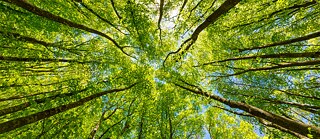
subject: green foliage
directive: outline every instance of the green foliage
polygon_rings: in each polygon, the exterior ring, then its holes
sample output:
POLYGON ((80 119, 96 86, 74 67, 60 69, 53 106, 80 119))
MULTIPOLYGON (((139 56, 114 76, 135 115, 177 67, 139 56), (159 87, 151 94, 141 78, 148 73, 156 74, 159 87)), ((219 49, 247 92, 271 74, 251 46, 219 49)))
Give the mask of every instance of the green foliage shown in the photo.
MULTIPOLYGON (((179 88, 177 84, 204 91, 230 100, 249 104, 274 114, 289 118, 295 121, 318 127, 320 126, 320 92, 319 54, 320 6, 319 1, 291 0, 248 0, 242 1, 221 15, 213 22, 207 20, 226 0, 200 0, 164 1, 162 23, 157 23, 160 12, 160 0, 153 1, 145 0, 131 0, 123 1, 117 0, 103 1, 81 0, 48 0, 44 1, 34 0, 23 1, 15 0, 0 1, 0 123, 4 123, 51 109, 72 103, 107 90, 122 88, 137 83, 134 87, 120 92, 110 93, 73 108, 1 134, 0 138, 149 138, 241 138, 247 139, 262 138, 293 138, 292 133, 261 123, 260 118, 230 106, 224 105, 216 101, 179 88), (205 22, 210 22, 209 26, 203 29, 195 41, 192 37, 193 32, 205 22), (193 42, 189 50, 184 43, 190 36, 193 42), (41 9, 49 13, 32 11, 41 9), (303 38, 297 42, 293 40, 298 37, 303 38), (27 4, 34 6, 29 10, 27 4), (260 48, 272 44, 266 48, 260 48)), ((302 136, 315 137, 310 128, 310 134, 302 136)))

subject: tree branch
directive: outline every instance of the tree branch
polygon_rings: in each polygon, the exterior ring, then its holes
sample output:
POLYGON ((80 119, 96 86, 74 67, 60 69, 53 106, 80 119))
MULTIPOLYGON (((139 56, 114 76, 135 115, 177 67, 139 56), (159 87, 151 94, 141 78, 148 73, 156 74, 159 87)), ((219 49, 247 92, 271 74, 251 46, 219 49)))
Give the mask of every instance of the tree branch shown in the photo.
POLYGON ((118 12, 115 7, 115 4, 113 0, 110 0, 111 2, 112 7, 118 18, 121 20, 122 18, 118 12))
POLYGON ((316 58, 320 57, 320 51, 318 52, 312 52, 296 53, 287 53, 271 54, 262 55, 250 56, 237 57, 221 60, 210 62, 195 66, 193 67, 198 67, 207 65, 211 65, 211 64, 224 62, 240 60, 254 59, 259 58, 305 58, 316 58))
POLYGON ((248 72, 259 71, 273 70, 278 69, 290 67, 303 66, 315 65, 320 64, 320 60, 313 60, 311 61, 296 62, 290 63, 280 64, 276 66, 272 66, 259 68, 253 68, 239 72, 233 73, 235 74, 231 74, 220 76, 217 77, 227 77, 234 76, 246 73, 248 72))
POLYGON ((304 41, 311 39, 316 38, 320 36, 320 31, 318 32, 317 32, 304 36, 296 38, 283 41, 273 43, 261 46, 254 47, 241 49, 238 49, 240 53, 241 52, 249 50, 252 50, 263 49, 272 47, 281 45, 285 45, 297 42, 304 41))

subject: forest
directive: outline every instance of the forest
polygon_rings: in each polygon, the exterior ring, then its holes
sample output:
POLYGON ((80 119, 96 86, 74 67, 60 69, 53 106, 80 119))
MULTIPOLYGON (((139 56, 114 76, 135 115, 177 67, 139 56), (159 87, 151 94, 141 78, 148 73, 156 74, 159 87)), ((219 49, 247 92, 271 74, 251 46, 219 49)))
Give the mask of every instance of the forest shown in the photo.
POLYGON ((0 0, 0 138, 11 139, 29 138, 34 139, 68 138, 81 139, 125 139, 129 138, 148 139, 264 139, 279 138, 283 139, 304 138, 320 139, 320 0, 315 0, 0 0))

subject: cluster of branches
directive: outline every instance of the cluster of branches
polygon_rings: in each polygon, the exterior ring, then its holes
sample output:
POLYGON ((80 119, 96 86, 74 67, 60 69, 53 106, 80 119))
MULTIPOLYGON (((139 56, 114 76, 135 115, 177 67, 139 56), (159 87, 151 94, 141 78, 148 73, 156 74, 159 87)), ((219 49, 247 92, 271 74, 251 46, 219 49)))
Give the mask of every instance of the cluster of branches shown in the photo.
MULTIPOLYGON (((217 20, 227 13, 231 9, 235 7, 240 1, 232 1, 226 0, 221 6, 205 19, 205 21, 199 25, 191 35, 191 37, 185 40, 176 51, 169 52, 165 58, 163 64, 165 67, 165 63, 170 56, 176 54, 178 55, 178 59, 176 59, 176 62, 181 59, 181 58, 192 46, 196 41, 200 33, 204 31, 210 25, 214 25, 217 20)), ((304 3, 299 5, 295 4, 295 5, 278 10, 271 13, 265 16, 259 18, 262 18, 260 19, 255 19, 255 21, 248 23, 246 23, 232 27, 231 28, 231 29, 248 26, 254 23, 265 21, 268 19, 277 15, 278 16, 281 14, 286 14, 287 10, 292 12, 288 15, 296 13, 301 9, 306 8, 312 6, 316 6, 317 2, 313 0, 314 1, 306 2, 304 3)), ((237 51, 241 52, 251 50, 256 50, 268 48, 281 45, 285 45, 297 42, 299 42, 307 40, 314 38, 319 37, 319 32, 316 32, 311 34, 293 39, 291 39, 266 45, 248 48, 240 49, 237 51)), ((185 0, 180 10, 180 14, 186 4, 187 0, 186 2, 185 0)), ((200 1, 190 12, 191 15, 191 12, 203 1, 200 1)), ((215 62, 211 62, 209 63, 204 63, 204 65, 210 64, 215 62)), ((270 5, 270 3, 266 3, 265 5, 270 5)), ((203 17, 201 16, 198 21, 203 17)), ((215 2, 214 0, 213 5, 215 2)), ((212 7, 211 5, 210 8, 212 7)), ((276 20, 271 20, 274 21, 276 20)))
MULTIPOLYGON (((48 118, 55 115, 66 111, 83 105, 88 102, 110 93, 114 93, 127 90, 135 86, 138 83, 135 83, 131 85, 126 87, 117 89, 109 90, 97 93, 94 94, 86 97, 74 102, 56 107, 55 108, 51 108, 46 110, 22 117, 11 120, 0 124, 0 134, 3 133, 7 132, 26 125, 48 118)), ((14 111, 17 111, 26 108, 24 107, 28 107, 29 103, 25 104, 27 105, 23 105, 13 106, 18 108, 14 111)), ((12 110, 6 109, 0 111, 8 114, 8 110, 9 110, 11 114, 12 110)), ((35 100, 39 103, 43 102, 43 99, 39 100, 35 100)), ((57 96, 49 97, 49 99, 52 99, 62 94, 60 94, 57 96)), ((65 95, 73 95, 76 93, 69 93, 65 95)), ((77 93, 79 93, 78 90, 77 93)))
MULTIPOLYGON (((245 69, 238 67, 225 66, 238 72, 220 76, 218 77, 225 77, 236 76, 250 72, 277 70, 290 68, 290 70, 319 70, 320 58, 320 51, 308 52, 295 52, 277 53, 257 55, 245 55, 244 52, 275 48, 282 46, 290 48, 294 43, 306 41, 320 36, 319 31, 307 35, 286 40, 255 47, 250 47, 236 50, 240 56, 204 63, 193 67, 202 67, 210 65, 217 66, 224 66, 223 63, 245 60, 266 59, 284 59, 303 58, 304 61, 280 63, 270 63, 274 65, 272 66, 245 69)), ((177 87, 189 91, 195 94, 203 96, 222 103, 230 107, 242 110, 245 113, 240 113, 227 108, 216 106, 219 108, 237 115, 246 116, 255 118, 264 125, 275 128, 301 138, 305 138, 311 135, 315 138, 320 138, 320 128, 282 116, 273 113, 243 102, 234 101, 203 91, 197 86, 181 80, 183 83, 173 83, 177 87)), ((0 134, 13 130, 17 128, 43 120, 53 116, 83 105, 88 102, 107 94, 128 90, 138 83, 134 83, 126 87, 100 92, 88 96, 71 103, 62 105, 25 116, 7 121, 0 124, 0 134)), ((15 5, 25 10, 48 20, 73 28, 96 34, 108 40, 124 54, 131 57, 133 57, 123 50, 129 46, 121 46, 115 39, 100 31, 53 14, 34 5, 25 0, 4 0, 6 3, 15 5)), ((188 39, 186 39, 176 51, 169 52, 163 63, 164 64, 171 55, 178 54, 181 58, 193 45, 197 41, 199 34, 211 25, 215 24, 218 19, 225 15, 241 1, 239 0, 226 0, 221 6, 206 18, 195 30, 188 39)), ((68 65, 55 67, 41 66, 50 63, 75 63, 79 64, 98 63, 102 62, 98 60, 83 61, 76 59, 20 57, 0 55, 0 62, 22 62, 31 65, 24 67, 23 71, 40 72, 53 72, 68 65), (43 70, 43 67, 52 69, 47 70, 43 70)), ((0 116, 11 114, 26 109, 33 104, 31 103, 42 104, 48 100, 53 101, 58 98, 74 96, 89 89, 85 88, 76 91, 65 93, 55 93, 62 90, 54 90, 26 95, 18 95, 5 98, 0 98, 0 102, 22 99, 45 94, 52 93, 53 95, 48 96, 28 102, 8 107, 0 110, 0 116)), ((48 42, 14 32, 2 31, 0 29, 0 33, 3 37, 19 41, 43 46, 49 51, 53 48, 57 48, 73 54, 79 55, 80 49, 67 48, 57 43, 48 42)), ((86 3, 80 0, 71 2, 83 13, 88 12, 96 17, 100 20, 105 22, 114 29, 123 34, 128 35, 121 30, 118 25, 103 17, 86 3)), ((285 104, 305 110, 315 114, 319 112, 320 107, 316 106, 254 96, 242 95, 244 96, 266 101, 276 104, 285 104)), ((124 121, 122 132, 123 134, 129 127, 129 121, 125 121, 134 114, 133 105, 136 99, 133 99, 129 105, 126 116, 115 122, 109 127, 103 131, 99 138, 104 137, 111 129, 124 121)), ((92 130, 89 136, 91 138, 95 138, 103 122, 107 120, 120 109, 120 105, 111 111, 103 111, 101 117, 92 130)), ((301 8, 307 7, 316 4, 316 0, 298 5, 294 5, 272 13, 267 17, 272 17, 278 14, 282 14, 286 11, 291 11, 296 12, 301 8)), ((159 12, 159 16, 157 24, 160 31, 160 41, 161 39, 161 23, 164 13, 164 8, 165 4, 164 0, 160 0, 159 12)), ((17 84, 13 84, 5 86, 0 86, 0 89, 5 88, 25 86, 38 85, 44 86, 56 84, 55 82, 48 84, 27 84, 23 85, 17 84)), ((173 133, 172 114, 171 116, 169 106, 167 112, 169 122, 170 138, 173 138, 173 133)), ((142 113, 139 124, 139 138, 143 137, 142 136, 144 124, 144 117, 142 113)), ((319 100, 318 96, 309 96, 283 91, 288 94, 319 100)), ((119 19, 123 18, 116 9, 114 1, 110 0, 114 11, 119 19)), ((238 25, 232 28, 241 27, 255 23, 251 22, 242 25, 238 25)), ((188 1, 184 0, 180 12, 181 13, 188 1)), ((264 21, 269 18, 264 17, 257 22, 264 21)), ((201 1, 190 11, 190 13, 203 1, 201 1)), ((0 67, 0 70, 8 70, 9 68, 0 67)), ((2 48, 7 48, 7 46, 0 46, 2 48)), ((214 6, 215 0, 210 7, 214 6)), ((83 45, 85 42, 77 45, 83 45)), ((41 135, 47 132, 43 131, 41 135)), ((61 80, 59 83, 65 82, 61 80)))
MULTIPOLYGON (((55 15, 32 4, 27 1, 13 0, 3 0, 8 3, 13 4, 26 10, 30 12, 39 16, 47 19, 61 24, 67 26, 85 31, 96 34, 105 38, 111 42, 113 44, 124 54, 128 56, 132 57, 131 55, 124 51, 125 48, 129 46, 121 46, 118 42, 108 35, 102 32, 84 25, 77 23, 74 22, 64 18, 57 15, 55 15)), ((80 1, 79 3, 89 11, 99 18, 100 19, 107 23, 121 32, 118 28, 115 27, 111 22, 104 18, 100 16, 86 5, 82 2, 80 1)))
POLYGON ((174 85, 180 88, 191 92, 195 94, 210 98, 210 99, 218 101, 232 108, 240 109, 241 110, 245 112, 246 113, 242 113, 228 109, 227 108, 219 107, 220 108, 224 110, 228 111, 234 114, 242 116, 246 116, 253 117, 260 121, 263 124, 267 126, 273 127, 280 130, 291 134, 300 138, 305 138, 310 137, 307 135, 311 135, 315 138, 316 138, 320 137, 320 128, 317 127, 312 125, 306 124, 302 122, 296 121, 286 117, 278 115, 273 113, 243 102, 239 102, 227 99, 214 94, 202 91, 198 86, 183 81, 181 82, 186 85, 181 85, 181 83, 174 83, 174 85))
POLYGON ((231 9, 237 5, 240 1, 241 0, 226 0, 221 6, 210 15, 208 16, 204 22, 197 27, 191 36, 191 37, 184 41, 181 45, 176 51, 170 52, 169 52, 164 60, 163 64, 165 67, 165 63, 167 59, 168 59, 170 55, 177 54, 180 52, 181 52, 180 57, 181 60, 181 56, 187 52, 185 51, 188 51, 198 38, 199 34, 204 30, 210 25, 215 23, 218 19, 220 17, 225 14, 231 9))
MULTIPOLYGON (((302 42, 319 37, 320 36, 320 32, 313 32, 304 36, 259 46, 237 49, 238 55, 242 55, 244 56, 233 57, 215 61, 199 64, 193 67, 202 67, 210 65, 213 66, 223 66, 235 71, 235 73, 213 77, 228 77, 235 76, 251 72, 277 70, 282 69, 294 71, 302 71, 319 70, 320 61, 318 59, 320 56, 320 51, 311 51, 297 53, 291 52, 267 54, 244 55, 244 52, 249 53, 254 50, 259 52, 264 49, 275 49, 280 46, 280 47, 285 46, 288 50, 294 46, 299 46, 304 47, 310 45, 295 45, 295 43, 302 42), (243 60, 270 59, 284 60, 285 59, 299 59, 297 58, 305 60, 303 61, 299 61, 280 63, 269 62, 274 66, 268 66, 246 69, 239 67, 228 66, 228 64, 243 60)), ((280 116, 253 106, 245 103, 229 100, 203 91, 196 86, 185 82, 182 82, 189 86, 189 88, 179 84, 173 83, 177 86, 181 88, 192 92, 218 101, 231 107, 240 109, 248 113, 248 114, 239 113, 225 108, 220 108, 238 115, 254 117, 264 125, 272 127, 291 134, 300 138, 307 138, 309 133, 315 138, 319 137, 319 128, 312 125, 307 125, 302 122, 298 122, 286 117, 280 116), (308 130, 310 127, 313 131, 308 130)), ((165 63, 169 56, 180 53, 180 57, 190 49, 197 39, 201 31, 208 27, 208 25, 213 24, 222 15, 226 13, 240 1, 229 1, 227 0, 199 26, 195 30, 189 39, 185 40, 177 50, 169 53, 166 57, 163 64, 165 67, 165 63)), ((289 15, 296 13, 301 9, 316 5, 317 1, 310 1, 299 5, 295 5, 273 12, 266 16, 264 16, 260 19, 253 22, 237 25, 231 28, 236 28, 248 26, 254 23, 265 21, 281 14, 285 14, 289 11, 289 15)), ((259 98, 256 96, 242 96, 245 97, 254 97, 258 99, 270 102, 269 103, 290 105, 310 112, 317 115, 319 107, 310 105, 265 98, 259 98)), ((297 96, 302 97, 315 99, 319 97, 300 95, 302 94, 296 94, 282 90, 283 92, 297 96)), ((186 3, 185 1, 182 6, 182 10, 186 3)), ((316 44, 311 46, 317 46, 316 44)))
MULTIPOLYGON (((195 67, 201 67, 210 65, 213 66, 224 66, 231 69, 236 70, 240 70, 240 71, 230 74, 219 76, 217 77, 226 77, 235 76, 250 72, 261 71, 266 71, 291 68, 288 70, 319 70, 318 64, 319 65, 320 64, 320 60, 317 59, 320 57, 320 51, 312 51, 314 52, 286 53, 267 54, 259 55, 258 54, 254 55, 246 56, 246 55, 238 57, 227 58, 222 60, 214 61, 201 64, 194 66, 195 67), (244 60, 251 60, 262 59, 260 60, 277 59, 281 60, 288 59, 292 59, 295 58, 302 58, 306 59, 305 61, 293 62, 277 63, 273 63, 272 61, 273 66, 267 66, 255 68, 244 69, 230 66, 226 66, 222 63, 230 62, 234 62, 244 60), (312 59, 313 60, 308 60, 308 59, 312 59)), ((264 49, 277 47, 282 46, 286 46, 287 49, 291 49, 289 48, 294 47, 290 45, 294 43, 295 43, 309 40, 320 36, 320 32, 314 32, 316 33, 312 33, 305 36, 295 38, 283 41, 273 43, 260 46, 240 49, 237 51, 242 52, 246 51, 259 50, 257 51, 264 49)), ((302 45, 300 46, 304 46, 306 45, 302 45)))

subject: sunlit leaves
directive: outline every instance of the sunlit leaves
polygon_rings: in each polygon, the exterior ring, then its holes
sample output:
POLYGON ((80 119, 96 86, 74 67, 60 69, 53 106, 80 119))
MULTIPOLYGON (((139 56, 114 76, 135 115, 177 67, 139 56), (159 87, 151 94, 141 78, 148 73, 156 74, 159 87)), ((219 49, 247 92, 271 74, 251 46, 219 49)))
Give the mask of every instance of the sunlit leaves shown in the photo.
POLYGON ((263 128, 256 118, 237 116, 220 108, 229 108, 207 98, 198 96, 182 89, 177 89, 176 83, 187 84, 195 90, 203 90, 230 100, 246 103, 278 115, 285 116, 300 122, 319 126, 319 109, 309 107, 320 106, 319 85, 319 38, 315 37, 301 41, 259 49, 250 50, 250 48, 262 46, 305 36, 319 31, 319 6, 318 1, 291 0, 287 1, 250 0, 242 1, 200 31, 197 39, 185 52, 175 54, 166 61, 163 60, 168 53, 178 49, 183 42, 192 35, 197 27, 201 24, 226 1, 220 0, 195 0, 173 1, 164 0, 163 15, 159 29, 158 22, 160 1, 136 0, 121 1, 117 0, 101 1, 79 0, 56 0, 42 1, 30 0, 29 3, 65 20, 52 20, 52 17, 37 15, 9 2, 0 1, 0 99, 1 123, 71 103, 101 92, 138 83, 135 87, 122 92, 112 93, 96 99, 78 107, 41 120, 1 135, 10 138, 90 138, 92 131, 96 131, 93 137, 100 138, 195 138, 211 136, 211 138, 258 138, 257 132, 263 132, 264 137, 277 137, 290 138, 291 136, 271 128, 263 128), (66 20, 96 30, 100 33, 65 24, 66 20), (293 65, 296 63, 311 62, 316 63, 307 65, 293 65), (111 39, 106 38, 103 34, 108 35, 111 39), (301 108, 300 104, 307 106, 301 108))

